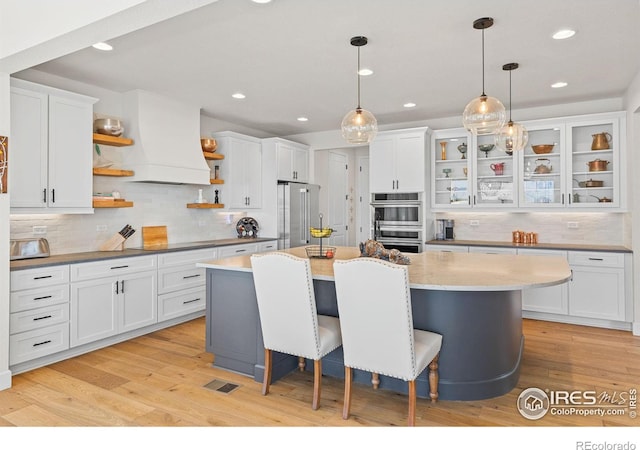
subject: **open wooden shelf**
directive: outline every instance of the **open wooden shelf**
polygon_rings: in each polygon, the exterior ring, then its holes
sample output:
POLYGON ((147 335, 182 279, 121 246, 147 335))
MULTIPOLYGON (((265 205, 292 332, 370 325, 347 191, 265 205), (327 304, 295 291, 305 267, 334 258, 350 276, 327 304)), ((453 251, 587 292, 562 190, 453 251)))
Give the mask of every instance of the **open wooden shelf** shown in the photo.
POLYGON ((93 170, 93 175, 101 176, 122 177, 134 176, 134 171, 130 170, 117 169, 105 168, 99 168, 95 167, 93 170))
POLYGON ((215 184, 224 184, 224 180, 218 179, 210 179, 210 184, 214 185, 215 184))
POLYGON ((93 200, 93 208, 114 208, 133 207, 133 201, 118 200, 120 201, 112 200, 93 200))
POLYGON ((214 203, 188 203, 186 208, 197 209, 207 209, 220 208, 224 208, 224 204, 214 203))
POLYGON ((127 138, 105 135, 97 133, 93 133, 93 142, 99 144, 120 147, 133 145, 133 140, 127 138))
POLYGON ((203 156, 204 154, 205 159, 210 160, 220 160, 224 159, 224 155, 212 152, 207 152, 203 151, 203 156))

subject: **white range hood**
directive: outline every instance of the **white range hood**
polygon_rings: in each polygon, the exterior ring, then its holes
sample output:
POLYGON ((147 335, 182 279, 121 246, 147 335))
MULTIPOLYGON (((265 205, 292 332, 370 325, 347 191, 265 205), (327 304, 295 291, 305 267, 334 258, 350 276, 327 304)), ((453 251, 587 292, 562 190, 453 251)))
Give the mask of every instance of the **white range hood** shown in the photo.
POLYGON ((123 151, 123 164, 136 174, 128 180, 143 182, 210 185, 210 169, 203 156, 200 143, 200 108, 189 105, 146 91, 136 90, 124 93, 124 112, 129 121, 127 135, 134 140, 134 145, 123 151))

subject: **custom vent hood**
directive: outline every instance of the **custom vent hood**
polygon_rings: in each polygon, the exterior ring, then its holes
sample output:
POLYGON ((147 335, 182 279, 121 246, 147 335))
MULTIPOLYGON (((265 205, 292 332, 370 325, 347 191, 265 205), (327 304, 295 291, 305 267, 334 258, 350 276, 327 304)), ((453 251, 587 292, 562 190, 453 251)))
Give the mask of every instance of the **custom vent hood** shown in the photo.
POLYGON ((127 168, 133 170, 135 175, 128 180, 143 182, 210 185, 210 169, 203 156, 200 143, 200 109, 147 91, 135 90, 124 94, 124 112, 129 121, 127 135, 134 140, 134 145, 123 151, 123 162, 127 168))

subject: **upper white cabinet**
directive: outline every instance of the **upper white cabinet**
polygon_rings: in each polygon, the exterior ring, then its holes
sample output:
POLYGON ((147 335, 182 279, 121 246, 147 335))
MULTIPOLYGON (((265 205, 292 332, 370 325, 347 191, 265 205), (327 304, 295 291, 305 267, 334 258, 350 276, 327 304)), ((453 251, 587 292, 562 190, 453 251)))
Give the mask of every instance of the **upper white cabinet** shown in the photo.
POLYGON ((220 203, 228 203, 230 208, 239 209, 259 209, 262 205, 262 182, 261 143, 260 139, 232 132, 223 132, 214 134, 219 144, 217 152, 224 154, 226 162, 222 168, 226 188, 222 191, 226 197, 220 199, 220 203))
POLYGON ((433 132, 432 138, 431 191, 432 207, 439 210, 462 208, 521 209, 559 209, 586 210, 623 208, 626 203, 622 188, 624 184, 625 138, 625 112, 616 112, 522 122, 529 132, 529 141, 525 149, 510 156, 493 145, 494 135, 472 136, 463 129, 440 130, 433 132), (467 162, 455 155, 461 142, 467 142, 467 162), (447 157, 442 159, 442 144, 446 147, 447 157))
POLYGON ((370 144, 369 148, 370 162, 370 191, 374 193, 397 192, 425 192, 425 179, 426 171, 425 166, 428 128, 420 128, 408 129, 380 132, 370 144))
POLYGON ((305 183, 309 181, 309 147, 305 145, 279 138, 262 139, 263 149, 269 149, 274 148, 276 156, 277 180, 291 181, 305 183))
POLYGON ((93 105, 97 99, 16 79, 11 79, 11 161, 9 177, 9 188, 12 212, 37 213, 92 213, 92 143, 93 105))

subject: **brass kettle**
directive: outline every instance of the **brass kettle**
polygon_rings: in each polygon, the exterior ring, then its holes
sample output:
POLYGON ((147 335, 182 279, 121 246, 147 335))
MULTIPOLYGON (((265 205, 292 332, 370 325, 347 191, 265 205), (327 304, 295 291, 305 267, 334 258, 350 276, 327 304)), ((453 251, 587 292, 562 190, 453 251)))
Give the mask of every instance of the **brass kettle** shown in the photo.
POLYGON ((591 135, 593 139, 592 143, 591 150, 602 150, 610 148, 610 144, 612 137, 610 133, 606 132, 591 135))

